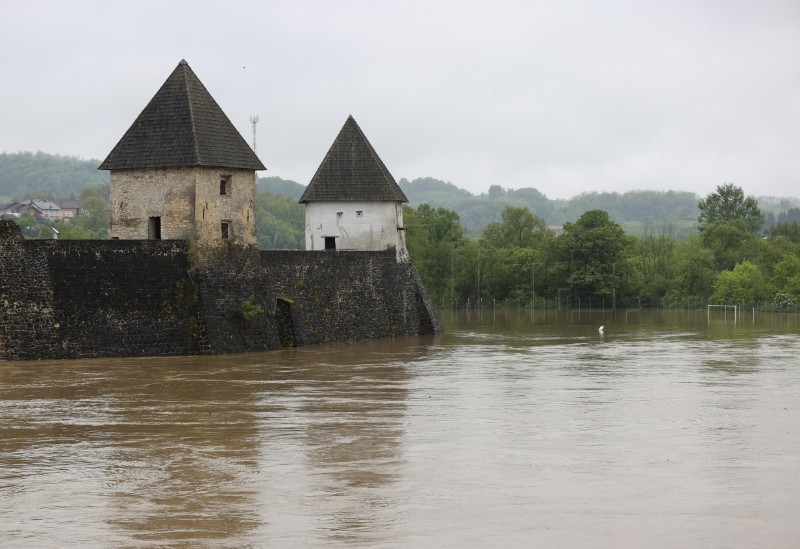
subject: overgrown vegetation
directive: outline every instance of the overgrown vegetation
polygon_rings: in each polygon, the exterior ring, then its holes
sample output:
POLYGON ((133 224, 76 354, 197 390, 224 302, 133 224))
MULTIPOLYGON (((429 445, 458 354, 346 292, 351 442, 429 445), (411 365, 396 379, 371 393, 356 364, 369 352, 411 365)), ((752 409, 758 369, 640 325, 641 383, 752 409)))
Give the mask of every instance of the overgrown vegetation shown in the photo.
POLYGON ((254 302, 254 296, 250 296, 243 300, 238 310, 239 315, 246 321, 249 321, 258 315, 263 314, 265 311, 263 307, 254 302))
POLYGON ((783 222, 773 226, 764 237, 760 229, 763 216, 754 199, 732 185, 722 185, 698 203, 699 231, 679 240, 668 224, 647 224, 640 235, 631 236, 603 209, 589 209, 574 222, 566 222, 560 235, 546 228, 544 220, 524 206, 505 205, 500 221, 488 224, 479 238, 468 238, 456 212, 423 204, 417 208, 407 207, 405 213, 409 251, 435 303, 457 305, 489 300, 512 300, 529 305, 532 300, 556 300, 566 305, 590 307, 594 305, 643 306, 670 303, 693 307, 709 301, 760 306, 768 302, 774 308, 800 305, 800 225, 796 222, 783 222))

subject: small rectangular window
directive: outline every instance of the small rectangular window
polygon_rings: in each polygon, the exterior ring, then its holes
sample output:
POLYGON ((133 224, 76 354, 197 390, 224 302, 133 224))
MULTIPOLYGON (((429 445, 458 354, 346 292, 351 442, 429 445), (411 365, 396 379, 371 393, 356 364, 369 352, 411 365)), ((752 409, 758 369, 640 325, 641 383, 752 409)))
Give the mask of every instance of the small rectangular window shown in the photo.
POLYGON ((155 240, 161 240, 161 216, 154 216, 149 218, 148 223, 148 239, 155 240))
POLYGON ((229 195, 231 191, 231 176, 220 176, 220 195, 229 195))
POLYGON ((337 218, 342 218, 343 216, 343 212, 337 212, 337 218))
POLYGON ((221 236, 223 240, 227 240, 230 239, 230 233, 231 235, 230 226, 231 221, 222 221, 221 224, 221 236))
POLYGON ((356 211, 356 216, 359 217, 363 217, 363 211, 356 211))

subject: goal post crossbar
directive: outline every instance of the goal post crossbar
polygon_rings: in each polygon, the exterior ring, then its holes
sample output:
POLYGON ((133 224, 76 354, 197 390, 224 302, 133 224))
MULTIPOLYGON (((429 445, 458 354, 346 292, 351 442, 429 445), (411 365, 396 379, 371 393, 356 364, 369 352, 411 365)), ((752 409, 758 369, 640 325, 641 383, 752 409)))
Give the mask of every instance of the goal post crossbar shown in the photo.
POLYGON ((732 308, 734 315, 734 322, 736 323, 738 319, 739 313, 739 307, 736 305, 707 305, 707 319, 710 323, 710 312, 712 308, 720 308, 724 310, 725 317, 727 321, 727 310, 732 308))

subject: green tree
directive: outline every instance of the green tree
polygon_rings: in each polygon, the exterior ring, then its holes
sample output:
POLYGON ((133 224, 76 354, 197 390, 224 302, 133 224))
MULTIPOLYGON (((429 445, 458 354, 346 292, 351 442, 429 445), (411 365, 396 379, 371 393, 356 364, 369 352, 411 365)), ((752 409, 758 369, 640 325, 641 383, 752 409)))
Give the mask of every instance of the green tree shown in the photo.
POLYGON ((498 248, 516 247, 529 248, 541 244, 542 240, 551 234, 547 229, 544 221, 525 207, 506 206, 501 214, 501 221, 489 223, 483 231, 483 240, 486 245, 498 248))
MULTIPOLYGON (((482 247, 481 252, 483 273, 482 278, 487 298, 493 298, 499 300, 510 298, 523 298, 527 301, 532 295, 533 276, 535 264, 541 263, 539 251, 531 248, 512 247, 504 248, 482 247)), ((541 284, 538 288, 543 289, 545 285, 541 284)))
POLYGON ((771 239, 784 239, 800 245, 800 223, 794 222, 779 222, 768 229, 767 233, 771 239))
POLYGON ((53 239, 55 234, 54 230, 53 232, 54 225, 53 223, 46 221, 39 224, 39 232, 37 236, 38 239, 53 239))
POLYGON ((673 250, 675 242, 671 233, 666 228, 657 235, 651 225, 647 225, 642 236, 638 239, 636 255, 631 258, 631 263, 636 272, 636 277, 639 281, 637 294, 648 300, 657 300, 666 296, 668 292, 674 275, 673 268, 673 250))
POLYGON ((720 272, 714 284, 714 292, 712 299, 721 302, 732 304, 754 302, 766 299, 768 295, 768 289, 765 278, 758 266, 748 261, 744 261, 735 266, 733 270, 720 272))
POLYGON ((703 245, 712 252, 718 267, 722 270, 731 270, 742 258, 742 247, 754 238, 743 220, 734 220, 726 223, 713 223, 705 227, 700 234, 703 245))
POLYGON ((305 245, 305 217, 304 206, 298 203, 297 199, 268 192, 256 194, 254 202, 254 212, 258 245, 260 249, 303 249, 305 245))
POLYGON ((406 241, 411 259, 417 267, 424 283, 432 298, 436 301, 455 298, 456 276, 456 250, 464 248, 465 238, 458 214, 444 208, 433 208, 426 204, 422 204, 416 209, 406 206, 404 212, 404 222, 407 230, 406 241))
MULTIPOLYGON (((100 231, 102 234, 95 233, 87 229, 75 221, 80 219, 80 216, 71 222, 58 221, 53 226, 59 231, 58 238, 64 240, 80 240, 101 239, 105 239, 107 235, 107 230, 100 231)), ((52 238, 52 235, 48 235, 47 238, 52 238)))
POLYGON ((36 220, 30 213, 25 212, 15 221, 20 227, 23 236, 29 238, 33 238, 38 236, 40 229, 36 220))
POLYGON ((790 255, 785 257, 773 267, 773 284, 778 291, 796 301, 800 301, 800 257, 794 255, 790 255))
POLYGON ((506 206, 501 215, 501 221, 489 223, 484 230, 480 243, 482 261, 483 285, 487 292, 487 297, 498 299, 515 298, 529 299, 532 295, 534 281, 533 276, 535 265, 544 262, 543 258, 556 236, 546 228, 544 221, 525 207, 506 206))
POLYGON ((81 206, 80 214, 69 223, 74 224, 73 231, 66 231, 67 237, 60 236, 60 238, 73 238, 69 235, 75 234, 75 238, 107 239, 110 218, 109 205, 109 184, 102 184, 82 189, 80 194, 81 206), (81 234, 85 236, 76 236, 81 234))
POLYGON ((669 297, 682 300, 697 301, 706 301, 713 291, 713 284, 717 276, 718 272, 714 255, 711 250, 705 247, 699 236, 696 235, 675 243, 672 255, 672 269, 673 275, 670 281, 669 297))
POLYGON ((699 226, 702 231, 713 225, 741 222, 744 229, 750 234, 754 234, 759 231, 764 223, 764 215, 759 209, 757 200, 753 196, 745 197, 743 190, 739 187, 732 184, 718 185, 715 192, 711 193, 699 201, 698 206, 700 213, 698 219, 699 226))
MULTIPOLYGON (((574 223, 566 223, 562 234, 558 237, 554 252, 552 269, 555 273, 555 279, 561 288, 570 288, 571 296, 585 300, 600 297, 614 297, 623 298, 631 289, 631 273, 628 259, 633 253, 635 242, 633 237, 626 235, 622 227, 610 219, 608 213, 602 210, 591 210, 586 212, 574 223)), ((553 294, 557 288, 550 287, 553 294)))
POLYGON ((719 268, 723 270, 729 270, 742 259, 742 248, 749 240, 753 239, 764 223, 764 217, 754 197, 745 197, 741 188, 731 184, 719 185, 716 190, 698 203, 699 214, 698 223, 704 245, 713 252, 719 268))

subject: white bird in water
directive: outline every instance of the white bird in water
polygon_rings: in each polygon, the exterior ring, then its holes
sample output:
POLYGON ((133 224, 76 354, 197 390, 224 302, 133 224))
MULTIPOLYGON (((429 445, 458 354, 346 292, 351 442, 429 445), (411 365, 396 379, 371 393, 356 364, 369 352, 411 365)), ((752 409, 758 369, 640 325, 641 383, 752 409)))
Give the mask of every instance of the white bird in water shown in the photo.
POLYGON ((604 325, 601 325, 598 330, 598 332, 600 335, 604 335, 604 325))

